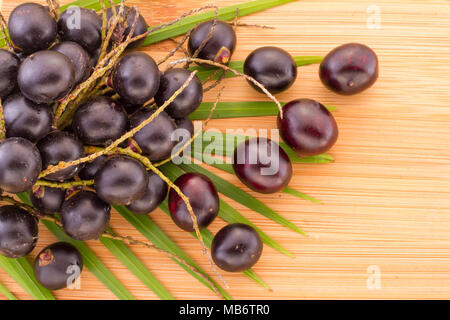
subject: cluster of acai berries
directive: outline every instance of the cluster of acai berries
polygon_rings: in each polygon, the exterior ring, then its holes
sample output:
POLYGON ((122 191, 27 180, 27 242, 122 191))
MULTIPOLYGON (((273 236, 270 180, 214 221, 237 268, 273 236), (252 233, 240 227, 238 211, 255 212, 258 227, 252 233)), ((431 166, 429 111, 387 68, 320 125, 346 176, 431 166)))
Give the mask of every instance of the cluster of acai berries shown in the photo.
MULTIPOLYGON (((110 71, 104 95, 95 94, 78 106, 68 122, 61 126, 54 120, 55 106, 79 85, 89 79, 98 63, 102 44, 102 14, 80 7, 76 13, 79 22, 74 24, 72 8, 65 11, 56 19, 46 7, 32 3, 25 3, 14 9, 9 18, 8 27, 14 50, 0 49, 0 91, 6 136, 0 143, 0 189, 11 194, 28 192, 34 207, 43 215, 59 214, 62 227, 69 236, 78 240, 96 239, 105 232, 110 220, 111 205, 124 205, 135 214, 148 214, 160 205, 167 195, 172 219, 183 230, 194 232, 193 222, 185 202, 179 194, 138 159, 126 154, 104 154, 90 162, 66 167, 42 177, 42 172, 50 167, 77 160, 87 155, 87 151, 105 148, 154 114, 191 76, 191 70, 173 67, 162 73, 150 55, 130 50, 139 46, 139 41, 132 43, 110 71), (93 185, 68 189, 47 185, 78 180, 93 180, 93 185)), ((183 127, 193 136, 193 125, 188 117, 202 103, 203 91, 201 82, 196 76, 162 112, 129 139, 120 145, 125 150, 133 150, 153 162, 169 158, 176 143, 172 138, 174 131, 183 127)), ((321 103, 302 98, 284 105, 278 120, 282 138, 301 156, 316 155, 327 151, 336 142, 338 131, 334 117, 321 103)), ((320 77, 327 87, 338 93, 353 94, 368 88, 377 79, 378 63, 373 51, 361 44, 347 44, 330 52, 320 65, 320 77)), ((258 234, 252 227, 242 224, 230 224, 217 233, 212 244, 212 259, 221 269, 234 272, 248 269, 258 261, 262 251, 262 243, 258 234)), ((288 184, 292 174, 292 166, 286 153, 273 141, 265 140, 268 149, 279 148, 279 169, 271 175, 260 174, 267 163, 251 162, 249 155, 259 155, 261 139, 253 138, 239 145, 235 151, 234 171, 250 189, 264 193, 278 192, 288 184), (242 161, 237 161, 238 154, 244 154, 242 161)), ((277 47, 263 47, 252 52, 245 61, 244 72, 262 85, 273 95, 287 90, 297 78, 297 67, 290 54, 277 47)), ((0 206, 0 252, 7 257, 15 258, 27 255, 35 247, 38 237, 37 217, 18 205, 0 206)), ((236 33, 229 23, 221 21, 207 21, 195 27, 188 40, 188 53, 201 59, 227 65, 236 47, 236 33)), ((36 278, 44 286, 54 290, 66 287, 69 275, 67 268, 75 265, 82 269, 82 259, 76 248, 67 243, 55 243, 42 250, 37 256, 35 263, 36 278)), ((186 173, 173 182, 189 200, 200 229, 207 227, 218 216, 219 198, 215 187, 208 177, 194 173, 186 173)), ((148 32, 147 22, 131 8, 124 7, 122 23, 113 34, 108 50, 112 50, 118 34, 125 38, 134 30, 133 37, 148 32)), ((107 21, 117 14, 117 8, 107 10, 107 21)))

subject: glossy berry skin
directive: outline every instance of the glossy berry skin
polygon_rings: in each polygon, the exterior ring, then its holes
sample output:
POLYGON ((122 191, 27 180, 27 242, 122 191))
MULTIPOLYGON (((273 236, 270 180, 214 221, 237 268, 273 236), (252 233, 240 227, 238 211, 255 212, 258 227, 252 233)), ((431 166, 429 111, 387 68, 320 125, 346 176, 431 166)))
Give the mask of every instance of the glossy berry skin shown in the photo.
POLYGON ((76 135, 84 144, 98 146, 104 146, 108 145, 123 135, 126 131, 128 127, 128 119, 127 115, 120 104, 108 97, 99 96, 90 100, 84 104, 75 112, 72 123, 73 130, 76 135))
POLYGON ((75 77, 74 81, 76 85, 82 82, 88 78, 90 74, 92 69, 90 60, 91 58, 87 51, 83 47, 76 43, 71 41, 66 41, 57 44, 50 49, 61 53, 68 57, 72 63, 74 67, 75 73, 75 77))
MULTIPOLYGON (((174 122, 165 112, 161 112, 155 119, 145 126, 132 137, 141 149, 143 153, 147 154, 151 161, 158 161, 169 157, 176 142, 170 138, 176 129, 176 126, 174 122)), ((133 114, 130 119, 130 127, 134 128, 150 117, 155 111, 154 109, 142 108, 133 114)))
POLYGON ((55 51, 47 50, 34 53, 26 58, 19 67, 18 76, 18 84, 23 95, 29 99, 36 103, 44 103, 51 104, 64 97, 68 94, 74 85, 75 75, 74 67, 69 58, 62 54, 55 51))
MULTIPOLYGON (((196 75, 195 75, 189 84, 177 97, 173 102, 169 104, 165 110, 168 114, 174 118, 182 118, 186 117, 197 109, 201 103, 203 98, 203 90, 201 82, 196 75)), ((155 101, 158 106, 162 106, 187 80, 191 73, 190 71, 182 68, 174 68, 165 72, 161 79, 159 90, 155 97, 155 101)))
POLYGON ((114 89, 120 96, 124 100, 133 105, 143 105, 154 97, 158 90, 160 83, 160 72, 156 63, 149 55, 141 52, 131 52, 122 57, 115 67, 112 76, 112 81, 114 89))
POLYGON ((262 253, 263 246, 259 234, 249 225, 239 223, 235 223, 224 227, 214 237, 211 248, 211 252, 213 260, 218 267, 225 271, 232 272, 240 272, 249 269, 257 263, 262 253))
POLYGON ((336 93, 344 95, 351 95, 359 93, 372 86, 378 78, 378 59, 374 51, 370 48, 362 44, 354 43, 349 43, 340 46, 332 50, 323 60, 320 66, 319 74, 322 82, 327 88, 336 93))
POLYGON ((147 214, 155 210, 162 202, 165 198, 168 192, 168 187, 167 183, 162 180, 159 176, 152 172, 149 172, 149 179, 145 193, 142 197, 134 201, 126 207, 135 214, 147 214))
MULTIPOLYGON (((124 30, 123 28, 124 26, 120 27, 116 27, 117 32, 114 33, 111 40, 116 42, 120 40, 116 35, 121 34, 125 40, 131 31, 136 15, 136 11, 128 6, 124 6, 124 10, 123 14, 126 18, 126 25, 124 30), (119 31, 121 27, 123 30, 119 31)), ((148 25, 145 20, 143 16, 139 14, 132 37, 136 37, 137 36, 145 33, 148 29, 148 25)), ((145 38, 134 42, 128 45, 128 49, 136 48, 141 46, 145 39, 145 38)), ((108 23, 114 13, 112 8, 107 8, 107 17, 108 23)), ((119 11, 119 6, 115 6, 116 13, 120 12, 119 11)))
POLYGON ((28 190, 35 184, 42 169, 40 152, 32 143, 25 139, 18 137, 13 137, 0 142, 0 188, 5 191, 11 193, 20 193, 28 190))
MULTIPOLYGON (((275 94, 283 92, 292 86, 297 77, 297 67, 295 62, 291 55, 283 49, 275 47, 262 47, 252 52, 246 59, 244 63, 244 73, 247 75, 252 77, 264 86, 270 93, 275 94)), ((262 93, 262 90, 251 82, 249 80, 249 84, 258 91, 262 93)))
POLYGON ((178 119, 175 119, 175 124, 176 122, 177 129, 183 129, 188 131, 191 137, 194 135, 194 125, 192 120, 188 118, 182 118, 178 119))
MULTIPOLYGON (((79 140, 69 133, 62 131, 54 131, 38 142, 37 146, 41 154, 43 168, 45 169, 50 165, 57 165, 60 161, 69 162, 85 156, 83 144, 79 140)), ((59 181, 70 179, 76 175, 82 167, 82 163, 81 165, 72 166, 48 175, 45 178, 46 180, 59 181)))
POLYGON ((80 275, 83 268, 83 262, 82 257, 78 250, 72 245, 70 243, 62 242, 57 242, 45 247, 37 256, 34 263, 34 273, 37 281, 44 287, 50 290, 57 290, 65 288, 69 285, 71 280, 74 281, 77 279, 74 275, 80 275))
POLYGON ((90 180, 94 179, 95 175, 99 169, 103 166, 106 161, 108 157, 105 155, 95 158, 93 162, 86 163, 84 167, 82 168, 78 174, 79 178, 83 180, 90 180))
MULTIPOLYGON (((197 57, 201 59, 208 60, 223 64, 228 64, 235 49, 237 40, 235 31, 233 29, 229 24, 223 21, 217 21, 211 36, 199 53, 197 57)), ((188 43, 188 52, 192 57, 202 44, 208 37, 214 24, 213 19, 199 24, 191 33, 188 43)))
POLYGON ((20 61, 19 57, 15 54, 4 49, 0 49, 0 97, 3 99, 7 97, 11 92, 13 92, 17 85, 17 77, 20 61))
POLYGON ((32 142, 36 142, 45 136, 50 132, 52 123, 52 113, 49 106, 45 104, 36 104, 30 100, 26 99, 21 93, 14 93, 5 100, 3 104, 5 123, 7 137, 22 137, 32 142))
POLYGON ((47 49, 57 38, 57 26, 56 22, 45 7, 41 5, 33 3, 24 3, 15 8, 11 14, 8 21, 8 29, 11 39, 15 46, 21 49, 24 53, 29 54, 41 50, 47 49))
POLYGON ((110 218, 110 205, 98 197, 95 192, 82 190, 75 193, 67 198, 62 205, 61 214, 61 221, 64 231, 71 237, 75 239, 84 241, 86 240, 97 239, 106 229, 109 224, 110 218))
POLYGON ((66 194, 66 189, 55 188, 44 186, 34 186, 29 192, 29 196, 32 203, 34 207, 43 213, 49 214, 53 214, 60 213, 61 207, 65 198, 66 194))
POLYGON ((58 21, 58 33, 63 41, 72 41, 77 43, 89 52, 93 53, 101 46, 102 36, 102 20, 96 13, 94 10, 79 7, 69 8, 62 13, 58 21), (74 22, 79 21, 79 26, 74 22))
MULTIPOLYGON (((219 199, 217 191, 214 185, 209 178, 203 175, 195 173, 186 173, 177 178, 174 184, 179 187, 182 193, 187 197, 188 197, 195 216, 196 216, 199 229, 202 229, 208 226, 217 216, 219 209, 219 199)), ((186 205, 182 198, 172 189, 169 190, 169 208, 172 219, 178 227, 189 232, 195 231, 192 220, 186 205)))
POLYGON ((38 239, 38 226, 37 221, 30 213, 19 207, 10 205, 0 207, 0 253, 4 256, 11 258, 17 258, 24 257, 33 250, 38 239))
POLYGON ((148 184, 148 174, 144 166, 138 161, 127 156, 113 156, 99 169, 94 179, 95 185, 95 189, 99 197, 110 204, 121 205, 127 205, 140 198, 144 195, 148 184))
POLYGON ((283 120, 278 115, 278 126, 281 136, 286 143, 290 146, 301 156, 309 156, 318 155, 328 151, 335 143, 338 137, 338 129, 337 124, 332 114, 323 105, 316 101, 308 99, 298 99, 290 102, 283 107, 283 120))
POLYGON ((234 152, 233 168, 236 175, 244 184, 254 191, 268 194, 278 192, 285 188, 288 184, 292 176, 292 165, 289 158, 282 148, 276 143, 269 139, 261 138, 251 138, 238 145, 234 152))
POLYGON ((378 59, 374 51, 368 47, 364 45, 356 43, 350 43, 339 46, 326 55, 320 65, 319 74, 321 81, 327 88, 336 93, 343 95, 351 95, 359 93, 372 86, 376 81, 378 77, 378 59))

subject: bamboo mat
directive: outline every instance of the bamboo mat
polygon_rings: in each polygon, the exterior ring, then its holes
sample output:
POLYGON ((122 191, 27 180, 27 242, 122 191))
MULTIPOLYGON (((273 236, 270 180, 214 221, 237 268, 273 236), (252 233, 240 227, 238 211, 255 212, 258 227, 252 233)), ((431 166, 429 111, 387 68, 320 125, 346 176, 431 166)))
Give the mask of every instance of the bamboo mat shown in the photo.
MULTIPOLYGON (((336 46, 348 42, 362 42, 372 47, 378 54, 380 62, 380 76, 375 86, 362 94, 351 97, 340 97, 326 90, 319 81, 317 65, 300 68, 298 81, 289 91, 280 95, 279 100, 286 101, 301 97, 309 97, 337 107, 335 114, 340 130, 339 141, 330 153, 337 159, 335 163, 323 165, 296 165, 291 187, 317 197, 324 204, 313 204, 285 194, 254 195, 259 199, 304 229, 310 236, 303 237, 231 201, 234 207, 296 255, 290 259, 265 246, 261 261, 253 269, 273 288, 271 292, 260 287, 241 274, 223 274, 231 287, 229 291, 237 299, 296 299, 319 298, 325 299, 370 298, 450 298, 450 5, 449 1, 366 0, 340 1, 305 0, 292 3, 241 19, 245 22, 274 25, 276 30, 242 28, 238 30, 239 45, 233 59, 242 60, 255 48, 265 45, 280 46, 295 55, 323 55, 336 46), (380 28, 368 28, 367 19, 380 9, 380 28), (370 280, 373 272, 379 272, 379 283, 370 280)), ((215 299, 215 295, 191 277, 165 256, 134 246, 133 250, 177 299, 215 299)), ((149 23, 154 24, 171 20, 189 9, 203 5, 206 1, 143 0, 129 2, 137 4, 149 23)), ((138 299, 152 299, 157 298, 98 242, 90 241, 89 245, 107 266, 138 299)), ((152 216, 159 226, 166 232, 205 269, 209 270, 198 244, 191 236, 177 229, 165 214, 157 210, 152 216)), ((81 290, 62 290, 54 293, 58 299, 116 299, 89 271, 83 270, 81 290)), ((265 99, 240 79, 227 80, 223 97, 226 102, 265 99)), ((247 119, 213 120, 209 128, 276 128, 275 117, 247 119)), ((119 214, 113 214, 112 225, 120 234, 143 239, 119 214)), ((30 297, 1 270, 0 281, 21 299, 30 297)), ((170 41, 144 49, 155 58, 163 57, 173 46, 170 41)), ((31 256, 56 239, 42 227, 39 242, 31 256)), ((3 11, 6 15, 21 1, 3 0, 3 11)), ((217 219, 210 229, 214 233, 225 224, 217 219)), ((220 172, 223 177, 242 187, 235 177, 220 172)), ((218 5, 225 6, 244 1, 221 0, 218 5)), ((212 92, 204 100, 211 101, 215 98, 212 92)))

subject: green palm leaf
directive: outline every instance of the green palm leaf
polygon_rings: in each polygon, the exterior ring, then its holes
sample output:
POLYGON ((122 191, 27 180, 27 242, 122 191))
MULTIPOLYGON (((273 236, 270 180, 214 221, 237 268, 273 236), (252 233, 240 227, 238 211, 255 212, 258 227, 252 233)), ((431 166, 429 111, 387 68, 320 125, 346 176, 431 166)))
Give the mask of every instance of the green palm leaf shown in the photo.
MULTIPOLYGON (((208 12, 202 13, 187 17, 170 26, 164 28, 156 31, 147 37, 143 44, 145 46, 184 34, 201 22, 213 19, 215 14, 213 10, 208 12)), ((219 9, 218 14, 218 19, 223 20, 230 20, 235 18, 236 9, 239 9, 238 14, 239 17, 245 16, 296 0, 256 0, 219 9)))
POLYGON ((227 300, 231 300, 232 298, 221 286, 210 277, 180 248, 157 226, 149 216, 143 215, 136 215, 132 213, 126 208, 122 206, 114 206, 115 209, 145 237, 156 246, 178 256, 201 272, 205 276, 207 277, 210 282, 207 281, 201 276, 192 270, 187 266, 179 262, 175 259, 172 259, 184 269, 208 288, 214 290, 211 286, 210 283, 212 283, 218 292, 227 300))
POLYGON ((0 285, 0 293, 4 295, 7 299, 12 300, 18 300, 17 297, 15 297, 1 282, 0 285))
POLYGON ((110 250, 116 257, 119 260, 144 284, 152 291, 161 299, 166 300, 174 300, 174 297, 170 293, 156 278, 136 256, 132 252, 122 241, 112 239, 103 237, 100 237, 99 241, 100 240, 104 246, 110 250))
MULTIPOLYGON (((279 111, 277 106, 271 101, 246 101, 244 102, 219 102, 216 107, 212 116, 212 119, 221 119, 230 118, 249 117, 274 116, 278 116, 279 111)), ((198 109, 189 116, 191 120, 202 120, 207 119, 214 104, 213 102, 205 102, 200 105, 198 109)), ((326 106, 329 111, 333 111, 337 108, 333 106, 326 106)), ((286 103, 282 102, 280 103, 283 105, 286 103)))
POLYGON ((0 267, 6 271, 22 288, 34 298, 38 300, 55 300, 55 299, 51 292, 47 289, 43 287, 39 284, 35 278, 33 269, 30 263, 26 258, 11 259, 0 255, 0 267))

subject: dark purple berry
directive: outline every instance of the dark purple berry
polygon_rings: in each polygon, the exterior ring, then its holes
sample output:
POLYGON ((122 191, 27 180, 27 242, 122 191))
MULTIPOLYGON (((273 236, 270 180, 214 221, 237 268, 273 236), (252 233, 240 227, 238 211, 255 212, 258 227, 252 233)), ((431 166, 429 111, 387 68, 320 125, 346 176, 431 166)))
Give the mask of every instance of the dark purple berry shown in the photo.
POLYGON ((37 220, 30 213, 19 207, 10 205, 0 207, 0 254, 9 258, 17 258, 24 257, 34 249, 38 239, 38 227, 37 220))
MULTIPOLYGON (((168 114, 174 118, 182 118, 186 117, 198 108, 202 101, 203 97, 203 90, 201 82, 196 75, 189 84, 177 97, 174 101, 169 104, 165 110, 168 114)), ((174 68, 165 72, 161 79, 161 81, 158 92, 155 97, 156 104, 161 107, 187 80, 192 72, 182 68, 174 68)))
POLYGON ((57 26, 55 20, 44 6, 34 3, 23 3, 14 9, 9 18, 8 25, 9 34, 14 45, 27 54, 46 49, 56 40, 57 34, 57 26))
POLYGON ((142 105, 149 101, 154 97, 158 90, 160 82, 160 73, 157 65, 153 59, 148 55, 142 52, 132 52, 121 58, 113 70, 112 81, 114 89, 120 96, 124 100, 133 105, 142 105))
MULTIPOLYGON (((232 27, 227 22, 221 21, 217 21, 211 36, 199 53, 197 57, 201 59, 208 60, 223 64, 228 64, 236 47, 236 34, 232 27)), ((188 50, 190 55, 193 56, 207 38, 210 33, 213 26, 213 19, 199 24, 191 33, 188 43, 188 50)))
POLYGON ((78 250, 71 244, 64 242, 58 242, 45 247, 36 257, 34 265, 34 273, 37 280, 44 287, 51 290, 57 290, 65 288, 78 278, 81 273, 83 266, 82 256, 78 250))
POLYGON ((274 193, 282 190, 287 186, 292 176, 292 165, 289 158, 282 148, 276 143, 271 140, 263 138, 252 138, 238 145, 234 152, 234 157, 233 168, 236 175, 241 181, 251 189, 257 192, 264 193, 274 193))
POLYGON ((318 155, 328 151, 334 145, 337 140, 338 134, 338 129, 337 124, 332 114, 323 105, 316 101, 308 99, 298 99, 290 102, 283 107, 283 120, 278 116, 278 126, 281 136, 285 142, 295 150, 300 156, 309 156, 318 155))
MULTIPOLYGON (((173 148, 175 145, 175 141, 172 141, 172 135, 176 129, 176 126, 174 122, 165 112, 161 112, 155 119, 145 126, 137 133, 133 137, 140 148, 148 156, 151 161, 158 161, 169 157, 173 148)), ((130 127, 134 128, 150 117, 155 111, 154 109, 142 108, 133 114, 130 119, 130 127)))
POLYGON ((6 137, 22 137, 32 142, 36 142, 44 137, 50 132, 52 123, 52 113, 49 106, 46 104, 36 104, 30 100, 26 99, 21 93, 14 93, 7 98, 3 104, 6 133, 6 137))
POLYGON ((75 71, 72 62, 64 55, 58 52, 49 50, 45 50, 34 53, 27 57, 20 66, 18 73, 18 84, 24 96, 36 103, 44 103, 51 104, 66 96, 75 84, 75 71))
POLYGON ((191 137, 194 135, 194 125, 191 119, 187 118, 182 118, 178 119, 175 119, 175 122, 177 126, 177 129, 183 129, 188 131, 191 137))
POLYGON ((71 41, 66 41, 57 44, 50 49, 61 53, 68 57, 72 63, 74 67, 75 73, 75 84, 85 81, 89 76, 91 72, 92 68, 90 64, 90 60, 91 58, 87 51, 83 47, 76 43, 71 41))
POLYGON ((62 13, 58 21, 58 31, 63 41, 72 41, 77 43, 89 52, 93 53, 101 46, 102 36, 102 20, 96 13, 94 10, 78 7, 70 7, 62 13))
POLYGON ((327 88, 336 93, 344 95, 351 95, 359 93, 372 86, 378 78, 378 60, 374 51, 368 47, 364 45, 356 43, 348 43, 340 46, 332 50, 323 60, 321 64, 319 73, 321 81, 327 88))
MULTIPOLYGON (((203 175, 195 173, 186 173, 176 179, 174 184, 179 187, 182 193, 188 198, 193 210, 195 216, 196 216, 199 229, 202 229, 208 226, 217 216, 219 209, 219 199, 217 191, 214 185, 209 178, 203 175)), ((178 227, 186 231, 193 232, 194 228, 191 216, 183 199, 176 193, 174 189, 170 189, 169 194, 169 208, 172 219, 178 227)))
POLYGON ((61 207, 66 195, 66 189, 55 188, 44 186, 34 186, 29 192, 29 196, 32 203, 35 208, 44 213, 49 214, 53 214, 60 213, 61 207))
POLYGON ((20 193, 29 190, 35 184, 42 169, 41 162, 41 157, 37 148, 28 140, 18 137, 13 137, 0 142, 0 188, 9 193, 20 193))
POLYGON ((90 180, 94 179, 95 175, 99 169, 103 166, 106 161, 108 157, 104 155, 98 157, 94 159, 94 161, 87 163, 85 163, 85 165, 80 171, 78 174, 79 178, 83 180, 90 180))
MULTIPOLYGON (((41 154, 43 168, 45 169, 50 165, 57 165, 61 162, 68 162, 76 160, 84 156, 84 148, 81 142, 69 133, 62 131, 55 131, 50 133, 44 138, 38 142, 37 146, 41 154)), ((45 179, 53 181, 60 181, 70 179, 76 175, 82 167, 82 164, 80 164, 63 169, 45 176, 45 179)))
POLYGON ((13 92, 17 85, 17 77, 20 61, 19 57, 15 54, 8 51, 4 49, 0 49, 0 98, 4 99, 12 92, 13 92))
POLYGON ((65 200, 62 206, 61 213, 61 221, 64 231, 71 237, 75 239, 84 241, 86 240, 97 239, 105 231, 109 224, 110 218, 110 205, 101 199, 93 192, 84 190, 76 192, 65 200))
POLYGON ((72 123, 73 130, 76 135, 84 144, 98 146, 104 146, 108 145, 123 135, 126 131, 128 127, 128 119, 127 115, 120 104, 108 97, 99 96, 90 100, 84 104, 75 112, 72 123))
POLYGON ((127 156, 113 156, 100 168, 95 176, 95 189, 99 197, 111 204, 120 205, 127 205, 140 198, 144 195, 148 184, 148 174, 144 166, 138 161, 127 156))
POLYGON ((165 198, 168 192, 168 187, 167 183, 162 180, 159 176, 152 172, 149 172, 149 179, 145 193, 142 197, 134 201, 126 207, 135 214, 147 214, 151 212, 157 208, 162 202, 165 198))
POLYGON ((239 223, 235 223, 224 227, 214 237, 211 248, 211 252, 213 260, 218 267, 229 272, 240 272, 249 269, 257 263, 262 253, 263 246, 259 234, 249 225, 239 223))
MULTIPOLYGON (((291 55, 283 49, 275 47, 262 47, 252 52, 246 59, 244 65, 244 73, 247 75, 252 77, 264 86, 270 93, 275 94, 283 92, 292 86, 297 77, 297 67, 295 62, 291 55)), ((249 84, 258 91, 261 92, 263 91, 253 83, 249 81, 249 84)))

